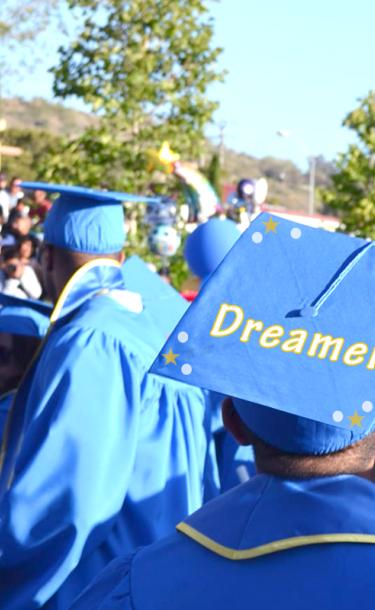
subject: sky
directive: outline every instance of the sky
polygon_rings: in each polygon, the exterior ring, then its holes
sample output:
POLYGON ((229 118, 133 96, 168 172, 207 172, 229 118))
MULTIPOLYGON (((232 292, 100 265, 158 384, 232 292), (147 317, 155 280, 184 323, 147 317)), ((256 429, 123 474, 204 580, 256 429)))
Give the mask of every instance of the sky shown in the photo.
MULTIPOLYGON (((375 85, 375 2, 371 0, 272 0, 223 0, 216 2, 211 0, 209 4, 215 21, 215 43, 224 48, 218 67, 229 71, 224 84, 215 84, 209 94, 221 104, 214 123, 207 132, 217 143, 221 124, 224 125, 224 141, 229 148, 258 157, 271 156, 292 160, 305 170, 308 156, 321 154, 329 160, 345 150, 354 135, 341 125, 343 119, 375 85), (286 138, 276 135, 279 130, 290 132, 286 138)), ((48 63, 53 62, 59 38, 55 33, 48 39, 48 52, 34 73, 23 77, 17 85, 17 94, 28 98, 39 95, 52 99, 52 79, 47 73, 48 63)), ((83 107, 72 99, 68 105, 83 107)))

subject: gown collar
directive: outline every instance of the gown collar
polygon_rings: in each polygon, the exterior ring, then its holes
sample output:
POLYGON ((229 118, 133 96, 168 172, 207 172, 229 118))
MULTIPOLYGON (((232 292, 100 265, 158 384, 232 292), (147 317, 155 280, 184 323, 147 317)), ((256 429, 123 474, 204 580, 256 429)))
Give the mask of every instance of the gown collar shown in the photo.
POLYGON ((268 475, 257 475, 248 482, 237 487, 230 492, 209 503, 199 511, 177 526, 178 530, 214 553, 232 560, 248 559, 295 547, 327 543, 375 543, 375 484, 359 477, 346 475, 305 480, 286 480, 268 475))
POLYGON ((68 281, 61 293, 56 303, 49 322, 54 323, 72 312, 79 307, 87 300, 96 296, 107 294, 130 310, 139 313, 142 309, 141 297, 135 293, 130 293, 130 291, 126 291, 120 263, 111 259, 102 258, 88 262, 77 270, 68 281))

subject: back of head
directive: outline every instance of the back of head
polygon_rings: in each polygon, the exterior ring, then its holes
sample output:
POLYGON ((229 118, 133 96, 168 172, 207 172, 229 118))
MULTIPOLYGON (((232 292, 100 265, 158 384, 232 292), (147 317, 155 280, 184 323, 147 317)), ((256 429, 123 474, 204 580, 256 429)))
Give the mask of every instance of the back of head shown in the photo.
POLYGON ((44 225, 44 241, 45 245, 41 260, 44 281, 48 295, 55 302, 65 284, 76 270, 94 259, 111 258, 118 260, 125 242, 125 230, 123 206, 124 194, 103 192, 77 187, 49 184, 24 182, 23 186, 28 189, 39 191, 56 193, 60 195, 53 204, 47 215, 44 225))
POLYGON ((116 201, 103 201, 88 197, 62 195, 53 205, 46 218, 44 229, 44 241, 57 247, 71 251, 95 256, 99 256, 119 251, 123 248, 125 241, 124 216, 122 206, 116 201))
POLYGON ((375 432, 371 433, 360 440, 353 441, 350 431, 302 417, 233 398, 233 406, 242 423, 237 420, 235 425, 231 424, 229 429, 236 436, 236 424, 241 431, 239 440, 243 443, 253 445, 258 471, 288 478, 310 478, 320 476, 329 476, 341 474, 362 474, 373 470, 375 455, 375 432))
POLYGON ((186 241, 184 254, 187 262, 192 273, 202 279, 206 279, 218 266, 240 236, 237 226, 233 221, 225 219, 213 218, 198 226, 191 235, 189 235, 186 241))

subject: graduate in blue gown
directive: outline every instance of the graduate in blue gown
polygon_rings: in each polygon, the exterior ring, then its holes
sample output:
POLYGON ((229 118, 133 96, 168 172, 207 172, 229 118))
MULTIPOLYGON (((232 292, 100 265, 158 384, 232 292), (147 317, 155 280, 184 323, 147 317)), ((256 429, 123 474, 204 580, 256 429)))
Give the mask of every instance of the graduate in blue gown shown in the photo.
POLYGON ((48 304, 28 299, 21 299, 0 293, 0 443, 2 438, 7 417, 17 388, 39 345, 40 341, 47 331, 49 324, 49 318, 52 308, 48 304))
POLYGON ((242 444, 253 444, 258 475, 209 503, 178 525, 176 534, 112 563, 74 605, 71 610, 244 610, 333 610, 373 609, 375 596, 375 396, 374 392, 375 340, 373 297, 375 278, 375 243, 309 228, 263 214, 246 231, 176 327, 151 370, 174 380, 186 378, 190 384, 205 383, 206 387, 232 397, 224 400, 223 413, 225 425, 242 444), (176 354, 177 367, 164 362, 164 352, 176 354))
POLYGON ((6 610, 42 608, 67 610, 73 599, 108 562, 123 552, 151 542, 172 531, 179 520, 202 504, 213 474, 210 451, 210 414, 205 393, 180 382, 164 380, 147 372, 165 338, 139 294, 125 288, 121 267, 124 230, 122 200, 128 196, 74 188, 25 183, 24 186, 62 193, 46 219, 41 262, 47 290, 54 303, 50 329, 33 364, 21 383, 14 402, 2 449, 0 480, 0 549, 0 600, 6 610))

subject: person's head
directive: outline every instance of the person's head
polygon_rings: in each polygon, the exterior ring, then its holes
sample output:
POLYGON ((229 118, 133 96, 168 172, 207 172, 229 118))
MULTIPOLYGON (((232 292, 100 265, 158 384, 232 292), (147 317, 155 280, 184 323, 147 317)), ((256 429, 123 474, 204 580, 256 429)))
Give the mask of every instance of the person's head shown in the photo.
POLYGON ((31 226, 31 220, 28 216, 23 214, 19 209, 13 209, 9 217, 8 225, 10 232, 18 237, 25 236, 30 232, 31 226))
POLYGON ((192 273, 204 281, 213 273, 240 236, 240 232, 236 224, 231 220, 225 219, 213 218, 204 223, 199 225, 188 237, 185 243, 184 256, 192 273))
POLYGON ((44 225, 44 240, 40 253, 40 258, 43 278, 48 296, 55 302, 69 279, 77 270, 88 263, 102 258, 111 259, 118 262, 122 260, 122 251, 125 241, 124 216, 122 203, 125 197, 123 194, 102 192, 76 187, 24 182, 24 188, 29 189, 34 189, 61 194, 53 204, 47 215, 44 225))
POLYGON ((73 274, 80 268, 86 264, 99 258, 111 259, 120 263, 124 260, 122 251, 114 253, 98 255, 73 251, 61 248, 45 242, 41 246, 40 256, 43 284, 45 286, 47 295, 50 300, 55 303, 64 287, 73 274))
POLYGON ((22 183, 20 178, 16 176, 13 176, 9 184, 9 192, 13 195, 17 195, 17 194, 22 192, 22 183))
MULTIPOLYGON (((308 478, 346 474, 353 474, 360 475, 375 481, 375 431, 356 442, 336 451, 327 451, 323 453, 298 453, 278 447, 263 439, 248 426, 238 412, 231 398, 226 398, 223 403, 222 410, 224 425, 240 445, 253 445, 257 471, 289 479, 298 478, 308 478)), ((261 429, 271 428, 276 423, 273 419, 275 412, 259 405, 249 405, 249 409, 257 406, 266 411, 264 415, 264 422, 261 429)), ((288 423, 292 437, 295 432, 292 419, 298 420, 298 416, 288 416, 288 423)), ((325 426, 311 422, 308 426, 317 433, 319 426, 325 426)), ((331 426, 333 435, 338 432, 331 426)), ((326 437, 330 430, 325 430, 326 437)))
POLYGON ((0 332, 0 395, 17 388, 31 361, 41 341, 39 338, 0 332))
POLYGON ((27 216, 28 214, 28 206, 26 206, 24 198, 24 195, 21 191, 18 198, 15 206, 13 209, 18 212, 20 212, 23 216, 27 216))
POLYGON ((40 205, 46 200, 46 192, 42 190, 38 189, 34 191, 33 198, 35 204, 40 205))
POLYGON ((258 216, 240 238, 204 286, 200 295, 169 337, 161 353, 151 368, 152 372, 233 397, 235 409, 245 425, 263 443, 284 454, 294 454, 298 466, 303 456, 309 456, 308 461, 330 463, 340 451, 348 455, 371 442, 363 440, 375 432, 375 404, 374 393, 375 347, 374 313, 372 305, 375 276, 375 243, 341 234, 315 229, 265 214, 258 216), (178 366, 167 366, 165 355, 171 351, 179 357, 178 366))
POLYGON ((2 264, 1 262, 2 269, 5 274, 7 278, 11 278, 18 279, 22 276, 24 269, 23 264, 20 259, 17 246, 7 246, 2 249, 1 258, 2 256, 2 264))
POLYGON ((34 241, 30 235, 25 235, 20 237, 18 241, 18 252, 21 259, 28 260, 34 255, 35 247, 34 241))

